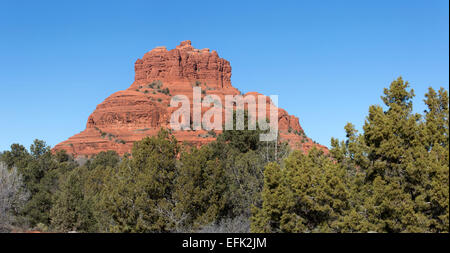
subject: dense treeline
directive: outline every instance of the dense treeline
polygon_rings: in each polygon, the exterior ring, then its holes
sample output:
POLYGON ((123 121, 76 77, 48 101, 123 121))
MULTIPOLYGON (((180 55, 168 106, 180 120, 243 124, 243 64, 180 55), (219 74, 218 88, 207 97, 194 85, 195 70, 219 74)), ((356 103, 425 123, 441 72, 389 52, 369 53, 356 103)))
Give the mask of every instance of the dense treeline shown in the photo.
POLYGON ((252 219, 252 230, 258 232, 448 232, 449 228, 449 103, 447 90, 441 89, 437 92, 430 88, 425 101, 428 108, 423 115, 412 113, 413 90, 408 91, 409 85, 400 78, 392 82, 389 89, 385 89, 382 98, 385 105, 385 110, 380 106, 371 106, 363 128, 364 134, 358 134, 351 123, 346 125, 347 140, 343 141, 332 139, 331 159, 326 158, 316 151, 310 152, 307 156, 294 151, 286 161, 284 166, 272 163, 267 166, 265 172, 262 207, 255 209, 252 219))
POLYGON ((181 146, 168 130, 161 129, 157 136, 147 138, 135 143, 131 154, 120 157, 113 151, 101 152, 81 166, 62 150, 53 155, 43 141, 35 140, 29 152, 22 146, 15 144, 1 156, 4 166, 3 171, 18 172, 23 186, 17 194, 26 193, 27 201, 21 206, 13 205, 10 212, 17 218, 12 222, 3 224, 3 230, 15 228, 36 229, 47 231, 112 232, 192 232, 196 231, 213 232, 249 232, 250 226, 251 206, 261 203, 260 194, 263 186, 264 166, 270 162, 280 162, 289 152, 286 144, 276 142, 268 143, 259 142, 260 131, 226 131, 213 142, 199 148, 185 144, 181 146), (277 143, 275 158, 275 143, 277 143))
POLYGON ((45 231, 114 232, 375 232, 449 232, 449 108, 448 92, 442 88, 438 92, 430 88, 425 100, 427 108, 423 115, 413 113, 412 106, 413 90, 400 77, 391 84, 382 97, 385 106, 371 106, 361 134, 349 123, 345 128, 348 137, 343 141, 333 139, 329 155, 313 148, 308 154, 290 150, 286 144, 277 142, 258 142, 260 131, 225 131, 213 142, 198 148, 178 143, 170 132, 162 129, 157 136, 147 138, 135 143, 131 154, 120 157, 113 151, 103 152, 82 164, 64 152, 53 154, 43 141, 36 140, 29 150, 18 144, 13 144, 10 150, 1 154, 0 181, 0 227, 2 231, 37 229, 45 231))

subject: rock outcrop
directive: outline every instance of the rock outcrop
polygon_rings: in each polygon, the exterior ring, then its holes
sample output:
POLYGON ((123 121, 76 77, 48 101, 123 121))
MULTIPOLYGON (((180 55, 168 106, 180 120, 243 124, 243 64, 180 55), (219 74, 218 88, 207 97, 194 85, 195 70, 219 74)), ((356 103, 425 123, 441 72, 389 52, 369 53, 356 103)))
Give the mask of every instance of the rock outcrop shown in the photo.
MULTIPOLYGON (((218 95, 224 102, 224 95, 239 95, 242 93, 231 85, 231 67, 228 61, 219 57, 218 52, 207 49, 197 49, 193 48, 190 41, 184 41, 174 49, 168 50, 164 47, 157 47, 149 52, 135 62, 135 80, 128 89, 114 93, 103 101, 89 117, 84 131, 55 146, 54 150, 65 150, 75 156, 91 156, 102 151, 114 150, 121 155, 131 152, 133 142, 140 140, 145 137, 155 135, 161 127, 169 128, 171 113, 179 108, 170 107, 170 99, 176 95, 185 95, 192 101, 193 87, 201 87, 203 96, 208 95, 218 95)), ((315 143, 305 135, 297 117, 288 114, 285 110, 278 108, 278 116, 280 139, 288 142, 292 148, 307 151, 314 146, 328 152, 326 147, 315 143)), ((204 130, 192 131, 173 131, 175 137, 181 142, 187 142, 197 146, 216 140, 213 135, 204 130)), ((272 102, 267 99, 267 111, 272 102)), ((253 92, 243 95, 258 95, 253 92)), ((202 108, 203 112, 210 108, 202 108)))

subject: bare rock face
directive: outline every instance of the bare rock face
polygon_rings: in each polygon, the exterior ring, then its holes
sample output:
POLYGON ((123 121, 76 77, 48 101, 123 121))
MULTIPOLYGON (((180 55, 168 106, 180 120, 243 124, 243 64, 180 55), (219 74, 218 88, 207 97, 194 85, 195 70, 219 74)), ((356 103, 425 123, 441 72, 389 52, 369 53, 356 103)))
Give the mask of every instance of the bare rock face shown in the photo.
POLYGON ((231 67, 229 62, 219 57, 216 51, 211 51, 208 49, 194 49, 191 45, 191 41, 184 41, 173 50, 167 51, 166 47, 158 47, 145 54, 142 59, 138 59, 135 64, 135 85, 131 88, 135 88, 137 84, 144 83, 149 83, 155 80, 160 80, 165 83, 176 82, 191 82, 193 81, 206 82, 209 87, 220 88, 230 88, 231 67))
MULTIPOLYGON (((174 49, 169 51, 164 47, 157 47, 149 52, 135 62, 135 80, 128 89, 114 93, 103 101, 89 117, 84 131, 55 146, 53 150, 65 150, 75 156, 92 156, 102 151, 113 150, 120 154, 130 153, 134 142, 146 137, 155 135, 162 128, 169 128, 170 118, 172 112, 179 108, 170 107, 170 99, 176 95, 185 95, 192 101, 193 87, 201 87, 203 96, 208 95, 217 95, 224 101, 224 95, 237 95, 242 93, 231 85, 231 67, 229 62, 219 57, 217 52, 206 49, 197 49, 193 48, 190 41, 184 41, 174 49)), ((307 151, 314 146, 327 152, 327 148, 314 142, 304 134, 297 117, 288 114, 285 110, 278 108, 278 117, 280 137, 282 141, 287 141, 292 148, 307 151)), ((173 131, 175 137, 181 142, 187 142, 199 147, 216 139, 205 130, 198 131, 173 131)), ((272 102, 267 98, 267 109, 268 113, 272 102)), ((261 95, 254 92, 243 95, 261 95)), ((203 108, 202 113, 209 109, 203 108)))

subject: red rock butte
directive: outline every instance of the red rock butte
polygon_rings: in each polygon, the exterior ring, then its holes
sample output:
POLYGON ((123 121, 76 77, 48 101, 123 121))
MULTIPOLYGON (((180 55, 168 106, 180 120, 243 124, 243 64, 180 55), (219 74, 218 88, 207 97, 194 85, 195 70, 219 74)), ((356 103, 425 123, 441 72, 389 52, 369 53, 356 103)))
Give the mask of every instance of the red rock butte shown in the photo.
MULTIPOLYGON (((194 49, 189 40, 181 42, 175 49, 169 50, 164 47, 157 47, 147 53, 135 62, 135 80, 128 89, 116 92, 103 101, 88 118, 85 130, 56 145, 53 150, 65 150, 76 157, 81 156, 89 157, 102 151, 113 150, 120 154, 130 153, 134 142, 138 141, 147 136, 155 136, 161 127, 170 128, 170 117, 172 112, 179 108, 169 107, 171 98, 175 95, 185 95, 192 101, 193 87, 201 87, 203 95, 216 94, 224 101, 224 96, 242 94, 239 90, 233 87, 231 83, 231 67, 228 61, 219 57, 217 51, 206 49, 194 49)), ((288 142, 292 149, 299 149, 306 152, 314 146, 328 152, 326 147, 315 143, 305 135, 297 117, 288 114, 285 110, 278 108, 278 116, 280 140, 288 142)), ((172 131, 178 141, 198 146, 211 142, 216 138, 206 130, 191 131, 172 131)), ((243 95, 255 95, 260 93, 251 92, 243 95)), ((202 108, 203 113, 210 108, 202 108)), ((271 103, 269 98, 266 103, 271 103)))

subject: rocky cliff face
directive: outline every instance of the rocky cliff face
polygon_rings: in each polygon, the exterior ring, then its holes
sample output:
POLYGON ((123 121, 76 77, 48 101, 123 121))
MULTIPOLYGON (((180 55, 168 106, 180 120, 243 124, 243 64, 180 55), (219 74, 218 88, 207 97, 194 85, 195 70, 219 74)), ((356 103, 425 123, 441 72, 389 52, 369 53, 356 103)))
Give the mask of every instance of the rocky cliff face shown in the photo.
MULTIPOLYGON (((197 49, 193 48, 190 41, 185 41, 170 51, 163 47, 158 47, 145 54, 142 59, 138 59, 135 64, 135 80, 128 89, 116 92, 102 102, 89 117, 84 131, 55 146, 54 150, 64 150, 76 156, 90 156, 103 151, 114 150, 120 154, 130 153, 134 141, 138 141, 147 136, 155 135, 161 127, 169 128, 170 118, 172 112, 179 108, 169 107, 171 98, 176 95, 185 95, 192 101, 193 87, 200 87, 205 95, 217 95, 224 101, 224 95, 239 95, 239 91, 231 85, 231 67, 229 62, 219 57, 217 52, 206 49, 197 49)), ((288 114, 285 110, 278 108, 278 116, 280 136, 281 140, 289 142, 290 146, 295 149, 300 149, 306 152, 315 145, 327 152, 326 147, 315 143, 305 135, 297 117, 288 114)), ((173 131, 175 137, 181 142, 187 142, 198 146, 212 141, 216 138, 204 130, 197 131, 173 131)), ((256 93, 249 93, 244 95, 256 95, 256 93)), ((268 108, 271 103, 268 98, 268 108)), ((203 108, 203 112, 210 108, 203 108)))
POLYGON ((138 83, 148 83, 156 80, 160 80, 166 83, 175 82, 193 82, 191 81, 207 82, 209 87, 220 88, 230 88, 231 67, 229 62, 219 57, 216 51, 211 51, 208 49, 194 49, 191 45, 191 41, 184 41, 174 49, 169 51, 164 47, 158 47, 145 54, 142 59, 138 59, 135 64, 135 85, 130 88, 135 88, 138 83))

